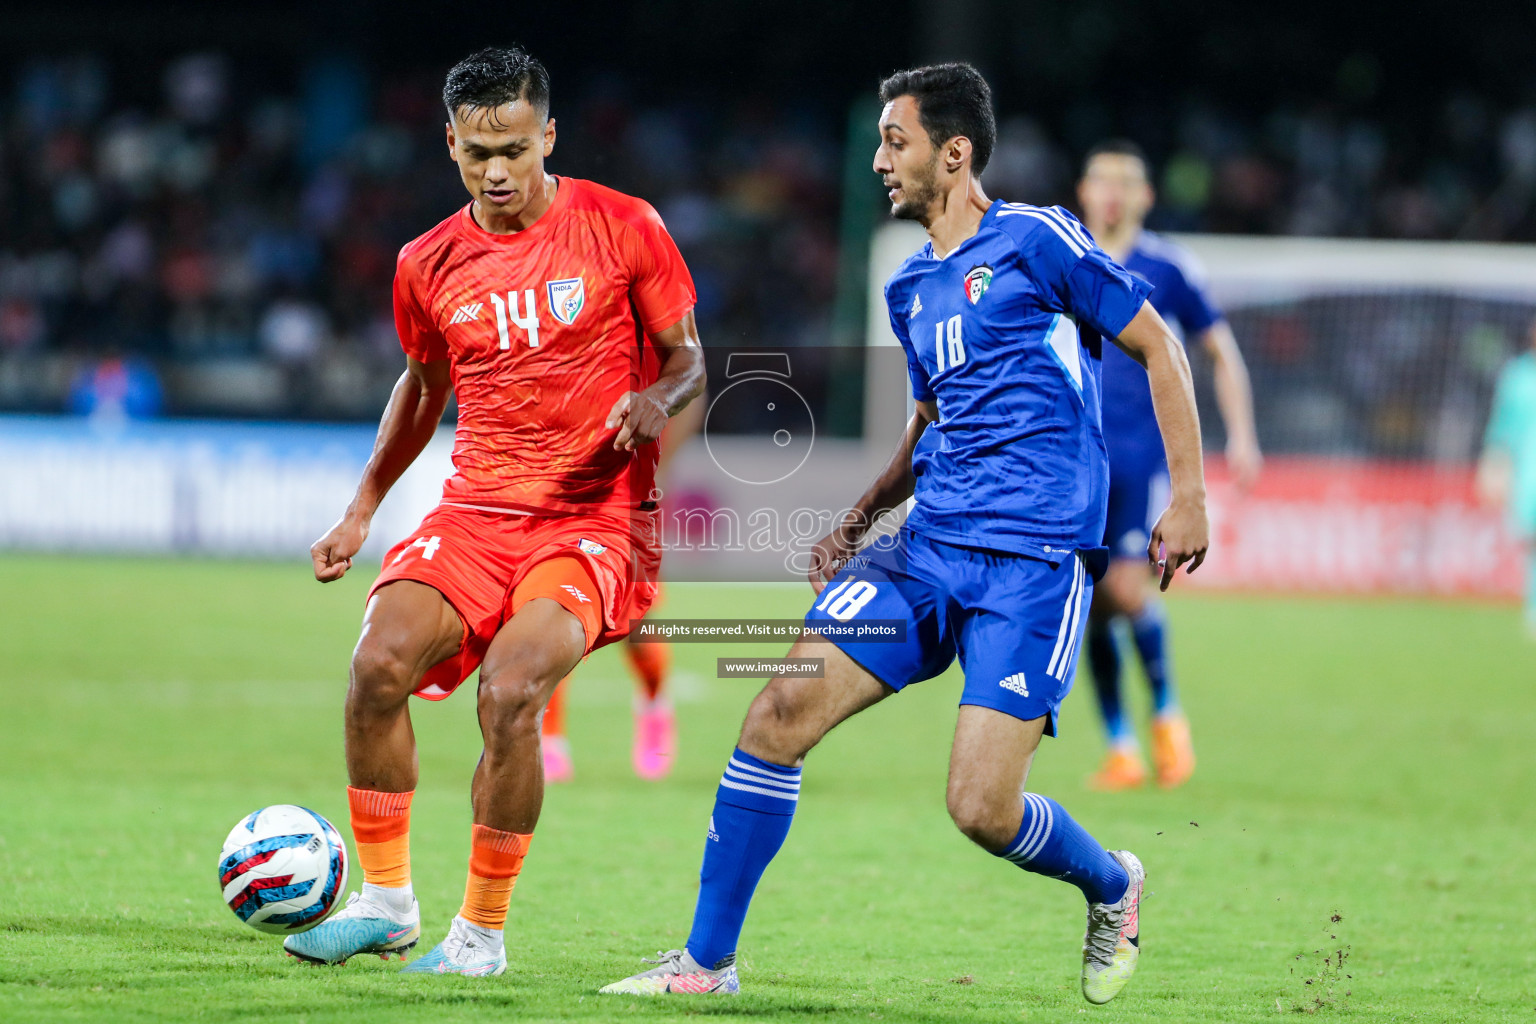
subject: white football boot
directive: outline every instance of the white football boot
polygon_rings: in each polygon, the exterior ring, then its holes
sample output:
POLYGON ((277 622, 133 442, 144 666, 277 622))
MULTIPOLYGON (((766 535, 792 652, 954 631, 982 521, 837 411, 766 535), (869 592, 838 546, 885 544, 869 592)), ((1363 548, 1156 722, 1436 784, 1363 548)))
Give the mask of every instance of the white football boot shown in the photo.
POLYGON ((642 962, 660 965, 652 969, 600 988, 601 994, 659 995, 664 994, 737 994, 740 987, 733 953, 711 968, 702 967, 686 950, 674 950, 658 954, 658 959, 643 959, 642 962))
POLYGON ((351 892, 344 907, 317 926, 304 932, 288 936, 282 945, 289 955, 305 962, 332 965, 344 964, 351 956, 372 952, 387 961, 394 954, 404 961, 406 952, 415 946, 420 936, 418 903, 412 895, 408 911, 399 911, 388 905, 384 899, 376 899, 365 889, 364 893, 351 892))
POLYGON ((1093 1004, 1107 1003, 1117 995, 1136 970, 1139 953, 1139 908, 1144 888, 1145 872, 1139 859, 1127 851, 1109 851, 1126 869, 1130 879, 1125 895, 1115 904, 1089 904, 1087 912, 1087 928, 1083 947, 1082 990, 1086 999, 1093 1004))
POLYGON ((400 973, 455 974, 472 977, 488 977, 502 974, 507 966, 504 942, 495 940, 501 933, 473 925, 461 917, 455 916, 447 937, 428 953, 407 965, 400 973))

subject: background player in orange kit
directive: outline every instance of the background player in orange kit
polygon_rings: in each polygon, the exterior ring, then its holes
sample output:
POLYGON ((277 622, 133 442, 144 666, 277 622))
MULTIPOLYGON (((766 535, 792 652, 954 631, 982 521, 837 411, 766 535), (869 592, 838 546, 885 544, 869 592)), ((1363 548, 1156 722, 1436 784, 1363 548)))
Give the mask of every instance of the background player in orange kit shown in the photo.
POLYGON ((593 183, 544 173, 556 136, 545 69, 522 50, 487 48, 460 62, 446 76, 447 145, 473 201, 401 250, 394 286, 395 319, 408 364, 385 410, 374 451, 346 513, 311 549, 317 580, 339 580, 361 547, 378 502, 429 441, 452 393, 459 400, 454 465, 440 504, 411 536, 390 550, 370 594, 345 701, 345 734, 352 826, 366 882, 344 909, 316 928, 285 940, 287 952, 312 962, 339 963, 358 953, 403 954, 420 938, 419 913, 410 882, 407 825, 418 770, 407 697, 445 698, 479 666, 477 699, 484 749, 474 778, 472 850, 465 899, 445 941, 405 970, 490 976, 506 970, 502 930, 511 894, 542 805, 539 718, 551 691, 588 651, 623 637, 654 599, 659 547, 652 495, 658 439, 667 421, 703 390, 705 368, 693 318, 694 286, 674 243, 650 205, 593 183))

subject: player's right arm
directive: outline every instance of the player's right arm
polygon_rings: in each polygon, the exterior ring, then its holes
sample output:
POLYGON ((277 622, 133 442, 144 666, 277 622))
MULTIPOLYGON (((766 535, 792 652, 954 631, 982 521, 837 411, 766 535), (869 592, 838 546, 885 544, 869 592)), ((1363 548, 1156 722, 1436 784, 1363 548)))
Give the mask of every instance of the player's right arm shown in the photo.
POLYGON ((446 359, 424 363, 408 356, 406 370, 397 381, 381 421, 374 449, 365 467, 356 494, 337 523, 310 548, 316 579, 324 583, 339 579, 351 568, 352 560, 368 536, 371 520, 384 496, 432 439, 452 392, 450 362, 446 359))
POLYGON ((1200 334, 1206 352, 1213 362, 1217 401, 1227 433, 1227 461, 1239 490, 1245 492, 1252 488, 1261 472, 1263 460, 1258 441, 1253 409, 1252 389, 1246 365, 1230 326, 1224 319, 1213 323, 1200 334))
POLYGON ((1263 460, 1255 425, 1251 384, 1246 364, 1230 326, 1209 294, 1203 269, 1189 254, 1175 249, 1180 255, 1172 262, 1176 273, 1166 288, 1159 290, 1159 309, 1172 312, 1191 335, 1199 339, 1205 352, 1212 362, 1217 403, 1227 434, 1226 454, 1228 467, 1239 491, 1246 492, 1253 487, 1262 469, 1263 460))

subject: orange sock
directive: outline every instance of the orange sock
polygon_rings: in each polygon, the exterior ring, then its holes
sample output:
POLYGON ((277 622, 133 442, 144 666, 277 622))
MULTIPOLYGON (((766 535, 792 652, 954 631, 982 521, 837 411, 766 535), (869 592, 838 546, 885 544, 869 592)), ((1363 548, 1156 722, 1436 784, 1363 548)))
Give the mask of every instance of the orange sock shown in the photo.
POLYGON ((565 698, 570 679, 568 675, 555 688, 546 707, 542 721, 541 732, 544 737, 563 737, 565 733, 565 698))
POLYGON ((508 832, 477 824, 472 828, 472 848, 469 873, 464 900, 459 916, 481 927, 499 930, 504 927, 512 892, 533 835, 508 832))
POLYGON ((413 792, 394 793, 353 788, 348 786, 348 795, 352 826, 359 862, 363 868, 365 883, 399 889, 410 884, 409 827, 409 811, 413 792))
POLYGON ((625 652, 634 672, 641 692, 646 700, 655 700, 662 692, 671 663, 671 652, 669 644, 662 642, 626 642, 625 652))

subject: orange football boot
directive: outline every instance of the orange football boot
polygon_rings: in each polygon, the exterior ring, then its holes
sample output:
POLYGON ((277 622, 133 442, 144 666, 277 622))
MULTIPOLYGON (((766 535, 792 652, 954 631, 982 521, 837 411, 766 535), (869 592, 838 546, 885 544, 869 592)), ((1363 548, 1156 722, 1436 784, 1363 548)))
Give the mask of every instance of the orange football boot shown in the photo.
POLYGON ((1129 748, 1116 746, 1109 750, 1099 771, 1090 777, 1088 784, 1091 789, 1102 791, 1118 791, 1142 787, 1146 783, 1148 775, 1146 767, 1138 751, 1133 747, 1129 748))
POLYGON ((1158 785, 1164 788, 1175 788, 1186 782, 1192 776, 1196 763, 1188 722, 1180 711, 1155 717, 1152 726, 1152 755, 1158 785))

